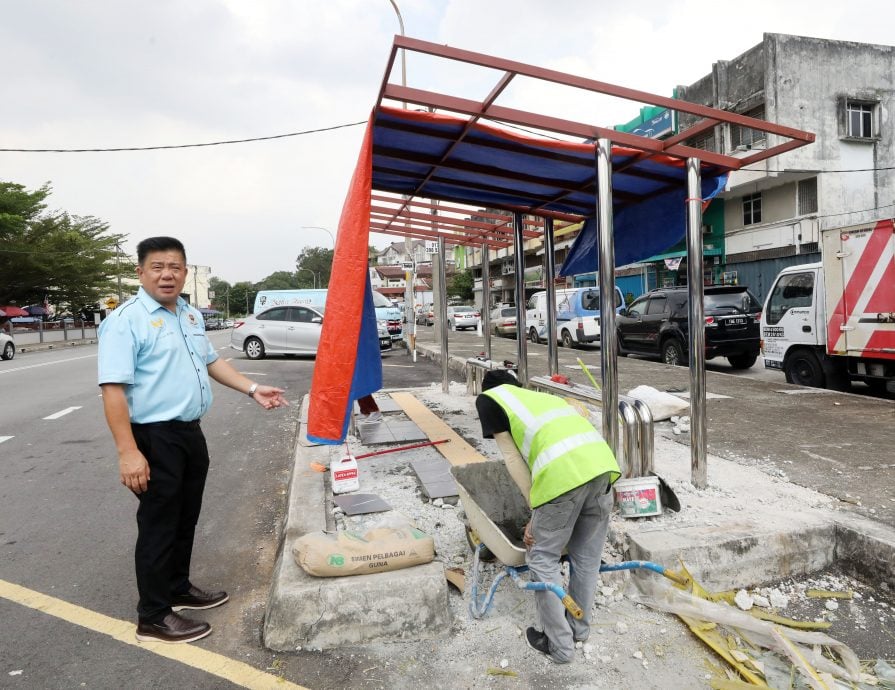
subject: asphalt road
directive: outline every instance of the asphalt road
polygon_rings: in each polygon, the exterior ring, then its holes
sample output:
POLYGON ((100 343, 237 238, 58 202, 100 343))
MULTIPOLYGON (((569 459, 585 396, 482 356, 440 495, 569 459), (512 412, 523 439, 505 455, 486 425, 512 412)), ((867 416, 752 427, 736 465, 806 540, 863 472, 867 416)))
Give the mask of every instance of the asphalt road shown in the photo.
MULTIPOLYGON (((136 593, 133 571, 136 499, 119 484, 115 450, 103 417, 96 377, 96 345, 20 354, 13 360, 0 362, 0 383, 4 392, 0 426, 0 583, 11 583, 122 621, 135 621, 136 593)), ((256 380, 286 388, 293 407, 268 413, 238 393, 214 384, 215 402, 203 425, 212 460, 193 558, 193 580, 202 587, 227 589, 232 598, 224 607, 191 615, 211 622, 215 633, 195 646, 294 682, 319 687, 330 657, 320 654, 299 664, 292 658, 281 659, 261 647, 259 633, 285 506, 285 488, 292 459, 300 402, 309 389, 314 361, 307 358, 274 358, 253 362, 227 347, 229 331, 212 332, 211 339, 238 368, 256 380)), ((35 688, 222 688, 235 686, 190 665, 168 659, 0 597, 0 687, 35 688)), ((426 385, 437 377, 437 366, 425 361, 414 367, 402 350, 383 356, 387 385, 426 385)))

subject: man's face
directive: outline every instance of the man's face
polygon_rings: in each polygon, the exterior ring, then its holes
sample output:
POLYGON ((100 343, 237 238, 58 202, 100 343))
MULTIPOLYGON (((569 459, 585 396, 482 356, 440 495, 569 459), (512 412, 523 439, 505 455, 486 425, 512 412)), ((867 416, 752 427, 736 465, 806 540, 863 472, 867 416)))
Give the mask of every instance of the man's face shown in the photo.
POLYGON ((181 253, 175 250, 148 252, 142 265, 137 267, 137 274, 145 291, 159 303, 167 307, 174 307, 178 298, 184 287, 187 275, 187 268, 185 258, 181 253))

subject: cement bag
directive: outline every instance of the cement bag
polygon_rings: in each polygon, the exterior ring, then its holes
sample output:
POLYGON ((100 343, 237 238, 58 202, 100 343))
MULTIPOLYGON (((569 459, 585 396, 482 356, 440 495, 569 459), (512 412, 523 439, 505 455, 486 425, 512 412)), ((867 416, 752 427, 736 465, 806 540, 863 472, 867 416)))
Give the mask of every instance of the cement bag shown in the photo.
POLYGON ((431 562, 434 557, 434 539, 415 528, 407 526, 399 528, 379 527, 362 533, 341 530, 336 536, 320 532, 310 533, 298 539, 293 547, 293 554, 297 564, 310 575, 324 577, 356 575, 395 570, 431 562))
POLYGON ((628 397, 638 399, 646 403, 655 421, 660 421, 668 419, 673 416, 682 414, 689 410, 689 402, 669 393, 663 392, 649 386, 641 385, 628 392, 628 397))

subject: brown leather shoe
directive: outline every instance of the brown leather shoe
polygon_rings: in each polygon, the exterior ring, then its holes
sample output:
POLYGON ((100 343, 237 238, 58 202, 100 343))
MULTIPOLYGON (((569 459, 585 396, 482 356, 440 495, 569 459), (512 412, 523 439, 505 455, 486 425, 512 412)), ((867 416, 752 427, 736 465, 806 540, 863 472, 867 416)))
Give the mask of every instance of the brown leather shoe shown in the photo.
POLYGON ((170 613, 161 621, 157 623, 139 622, 136 631, 136 638, 140 641, 159 641, 167 643, 186 643, 196 641, 209 635, 212 631, 211 624, 185 618, 175 613, 170 613))
POLYGON ((228 601, 229 597, 227 593, 223 591, 215 592, 206 592, 192 585, 186 594, 174 595, 171 605, 173 611, 178 611, 186 609, 200 610, 214 608, 228 601))

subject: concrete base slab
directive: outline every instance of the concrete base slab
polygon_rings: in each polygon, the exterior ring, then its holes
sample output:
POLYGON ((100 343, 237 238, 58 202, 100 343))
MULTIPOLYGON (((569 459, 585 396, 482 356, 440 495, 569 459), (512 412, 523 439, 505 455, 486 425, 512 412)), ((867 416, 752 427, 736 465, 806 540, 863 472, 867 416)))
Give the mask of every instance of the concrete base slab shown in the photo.
POLYGON ((308 575, 293 560, 290 547, 277 566, 277 582, 270 595, 263 633, 265 646, 276 651, 293 651, 300 647, 307 649, 323 649, 374 642, 429 639, 445 635, 450 632, 451 624, 447 586, 443 564, 438 562, 395 571, 348 577, 320 578, 308 575))
POLYGON ((744 588, 777 580, 783 577, 800 576, 818 571, 836 561, 837 530, 834 522, 805 519, 795 517, 784 526, 770 529, 751 521, 720 521, 717 525, 643 531, 629 535, 630 546, 628 558, 651 561, 675 570, 681 559, 699 583, 713 591, 744 588))
MULTIPOLYGON (((284 533, 277 559, 262 632, 264 646, 277 651, 293 651, 297 648, 320 649, 385 641, 429 639, 449 634, 452 622, 448 599, 448 589, 443 563, 436 561, 425 565, 389 572, 347 577, 319 578, 308 575, 295 562, 292 551, 295 541, 305 533, 326 530, 325 506, 328 499, 324 484, 324 475, 309 468, 315 462, 328 467, 331 459, 342 450, 339 446, 305 446, 299 443, 296 447, 292 476, 290 482, 284 533)), ((305 425, 301 424, 298 437, 303 438, 305 425)))

